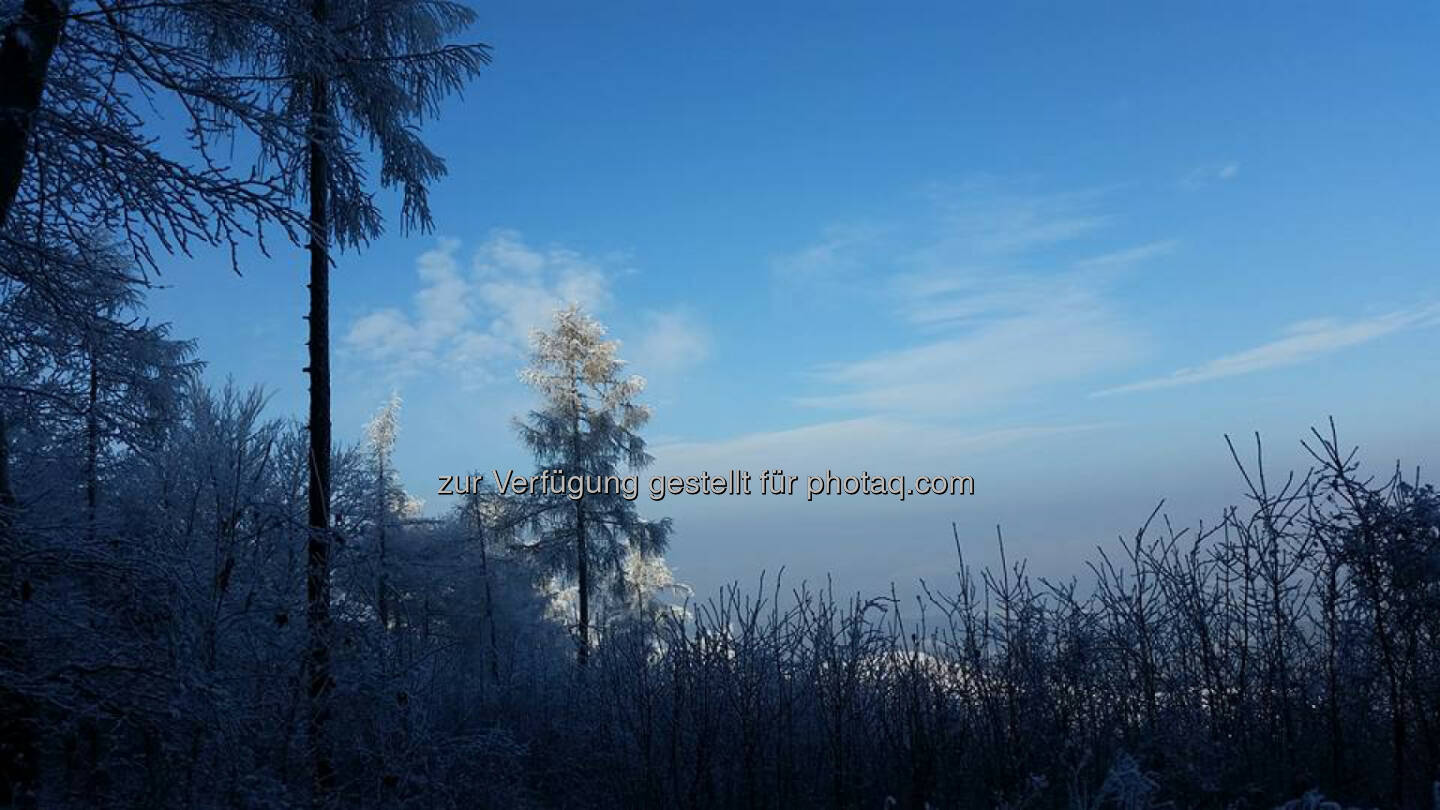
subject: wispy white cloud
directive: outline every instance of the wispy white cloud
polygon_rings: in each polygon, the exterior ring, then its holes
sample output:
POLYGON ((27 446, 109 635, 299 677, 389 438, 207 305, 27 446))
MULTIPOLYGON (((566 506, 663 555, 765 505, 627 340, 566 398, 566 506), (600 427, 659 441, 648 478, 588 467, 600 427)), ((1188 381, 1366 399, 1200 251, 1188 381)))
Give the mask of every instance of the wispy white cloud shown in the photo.
POLYGON ((1006 264, 1043 250, 1054 248, 1094 234, 1113 223, 1114 217, 1103 209, 1108 189, 1091 189, 1060 193, 1024 193, 993 183, 972 183, 957 189, 939 188, 932 193, 933 215, 922 219, 922 229, 909 235, 914 246, 910 255, 915 261, 930 264, 989 266, 1006 264))
POLYGON ((694 313, 684 307, 670 310, 646 313, 644 333, 629 350, 630 361, 647 373, 672 374, 688 370, 702 363, 708 358, 712 341, 708 330, 694 313))
POLYGON ((1219 357, 1198 366, 1180 369, 1166 376, 1147 379, 1095 392, 1092 396, 1103 396, 1189 385, 1303 363, 1324 355, 1410 329, 1440 323, 1440 305, 1430 305, 1347 322, 1333 319, 1313 319, 1293 324, 1283 331, 1283 337, 1249 349, 1219 357))
POLYGON ((1013 255, 1073 240, 1091 233, 1107 225, 1111 218, 1070 207, 1070 199, 1061 197, 1024 200, 1008 200, 989 209, 979 210, 966 207, 951 213, 947 218, 950 233, 939 247, 950 252, 960 248, 980 256, 1013 255))
POLYGON ((563 248, 534 249, 513 231, 495 231, 478 246, 468 269, 461 266, 459 240, 443 240, 416 260, 419 284, 408 310, 392 307, 377 309, 355 320, 342 339, 342 349, 368 362, 389 378, 403 378, 427 371, 443 370, 468 387, 513 374, 516 359, 523 355, 531 330, 544 325, 556 309, 572 301, 600 311, 610 303, 612 271, 600 262, 563 248))
POLYGON ((774 258, 770 266, 778 282, 814 289, 817 285, 856 285, 872 287, 877 278, 914 273, 917 267, 934 269, 937 265, 1000 268, 1025 255, 1091 235, 1114 221, 1111 215, 1099 209, 1106 190, 1096 189, 1065 193, 1037 194, 1019 193, 988 182, 975 182, 956 188, 935 187, 927 196, 928 206, 919 215, 906 219, 828 225, 815 242, 774 258))
POLYGON ((852 224, 828 226, 818 241, 801 249, 775 257, 771 263, 771 268, 777 279, 787 283, 810 285, 851 281, 856 274, 865 270, 869 255, 882 241, 885 230, 872 224, 852 224))
POLYGON ((1103 269, 1127 267, 1173 253, 1179 244, 1178 240, 1170 239, 1151 242, 1133 247, 1109 252, 1077 261, 1074 267, 1082 269, 1103 269))
POLYGON ((1077 298, 1003 317, 958 335, 948 336, 911 347, 819 369, 818 379, 841 390, 822 395, 796 398, 797 403, 816 407, 858 409, 865 411, 955 413, 999 404, 1032 389, 1082 377, 1132 360, 1137 355, 1136 340, 1099 305, 1088 305, 1077 298))
POLYGON ((579 303, 592 310, 604 310, 611 302, 611 274, 600 262, 569 249, 557 247, 540 250, 530 247, 514 231, 498 231, 479 246, 473 264, 473 289, 482 311, 492 315, 486 331, 512 346, 526 346, 531 330, 546 325, 556 309, 571 303, 579 303))
POLYGON ((1212 163, 1196 167, 1182 177, 1179 182, 1181 187, 1188 190, 1197 190, 1221 182, 1229 181, 1238 176, 1240 165, 1234 161, 1212 163))
POLYGON ((999 405, 1034 389, 1079 378, 1135 360, 1143 343, 1110 303, 1109 290, 1123 270, 1174 249, 1175 241, 1159 241, 1079 260, 1065 256, 1112 220, 1102 208, 1102 192, 1031 196, 992 193, 958 200, 940 198, 923 226, 890 227, 888 241, 866 245, 871 263, 865 307, 886 303, 898 319, 921 332, 912 345, 815 368, 810 378, 826 391, 791 398, 803 406, 857 410, 872 413, 950 413, 999 405))
POLYGON ((938 469, 972 453, 993 451, 1042 438, 1106 429, 1114 425, 1107 423, 1021 425, 977 431, 946 424, 883 416, 828 421, 793 429, 757 432, 713 441, 658 442, 651 447, 658 468, 676 473, 731 468, 761 469, 782 467, 794 472, 821 472, 827 468, 855 472, 882 463, 893 466, 892 473, 916 472, 929 468, 938 469))

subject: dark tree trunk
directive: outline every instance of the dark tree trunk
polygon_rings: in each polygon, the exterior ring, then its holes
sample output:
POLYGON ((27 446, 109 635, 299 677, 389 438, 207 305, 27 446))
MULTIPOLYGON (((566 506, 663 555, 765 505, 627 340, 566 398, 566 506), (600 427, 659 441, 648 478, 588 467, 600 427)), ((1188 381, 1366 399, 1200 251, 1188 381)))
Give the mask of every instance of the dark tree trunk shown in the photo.
POLYGON ((63 31, 69 7, 69 0, 25 0, 17 18, 6 27, 0 46, 0 227, 5 224, 21 183, 31 133, 43 93, 49 63, 63 31))
POLYGON ((499 684, 498 659, 498 643, 494 616, 491 574, 488 567, 487 528, 477 506, 476 515, 476 528, 480 551, 481 573, 485 588, 485 603, 484 616, 489 636, 489 670, 493 684, 499 684))
MULTIPOLYGON (((308 185, 310 204, 310 267, 308 331, 310 390, 309 415, 310 452, 309 465, 307 571, 307 608, 309 651, 307 662, 309 705, 308 731, 314 784, 313 804, 317 806, 328 806, 334 790, 334 772, 327 731, 332 680, 330 662, 330 465, 331 437, 328 313, 329 251, 330 228, 328 204, 329 168, 326 144, 331 127, 327 79, 318 75, 311 80, 311 108, 308 185)), ((312 0, 313 18, 323 26, 327 13, 325 0, 312 0)))
POLYGON ((92 542, 96 536, 98 489, 99 426, 97 409, 99 385, 95 351, 92 345, 88 353, 89 371, 88 406, 86 413, 87 450, 86 463, 86 481, 87 537, 92 542))
POLYGON ((589 627, 589 573, 585 513, 581 504, 582 499, 576 499, 577 569, 579 600, 579 637, 578 662, 582 668, 587 665, 590 650, 589 627))
POLYGON ((8 431, 5 414, 0 410, 0 542, 8 538, 6 534, 11 520, 11 512, 18 504, 11 485, 9 471, 8 438, 8 431))
MULTIPOLYGON (((583 670, 588 664, 590 648, 589 629, 589 572, 585 512, 583 506, 583 498, 575 500, 576 529, 579 630, 578 664, 583 670)), ((580 458, 581 420, 578 406, 573 417, 571 440, 571 460, 576 474, 584 468, 580 458)), ((577 382, 573 389, 577 402, 579 386, 577 382)), ((571 469, 566 469, 565 474, 571 474, 571 469)), ((577 372, 572 372, 573 381, 577 372)))
MULTIPOLYGON (((62 32, 68 5, 57 0, 25 0, 18 16, 6 28, 0 41, 0 227, 4 227, 20 186, 34 121, 43 93, 48 64, 62 32)), ((0 802, 8 806, 34 806, 33 790, 37 776, 33 702, 24 695, 0 687, 0 748, 0 802)), ((9 478, 8 435, 4 414, 0 412, 0 554, 12 551, 11 525, 17 502, 9 478)), ((21 671, 23 655, 18 643, 0 647, 0 663, 12 671, 21 671)), ((6 562, 3 580, 8 586, 15 573, 6 562)), ((28 590, 28 582, 20 585, 22 593, 28 590)))
MULTIPOLYGON (((1326 687, 1327 693, 1326 708, 1331 774, 1340 784, 1349 786, 1343 759, 1344 746, 1339 704, 1339 683, 1337 653, 1340 635, 1338 616, 1338 565, 1328 561, 1323 609, 1326 629, 1326 687)), ((1330 552, 1327 548, 1325 552, 1329 556, 1330 552)))
POLYGON ((390 628, 388 590, 388 572, 386 522, 388 518, 388 490, 386 484, 385 468, 382 462, 377 469, 377 480, 379 507, 376 521, 379 569, 377 581, 377 604, 382 632, 388 632, 390 628))
MULTIPOLYGON (((0 807, 35 807, 33 790, 38 780, 38 763, 35 728, 37 709, 34 699, 0 682, 0 807)), ((20 603, 28 599, 30 585, 12 565, 14 546, 10 531, 14 512, 18 504, 10 484, 8 461, 8 435, 4 412, 0 412, 0 566, 0 583, 8 589, 3 609, 18 614, 20 603), (15 596, 8 595, 12 588, 15 596)), ((23 639, 12 639, 0 645, 0 665, 12 672, 23 672, 29 668, 23 639)))

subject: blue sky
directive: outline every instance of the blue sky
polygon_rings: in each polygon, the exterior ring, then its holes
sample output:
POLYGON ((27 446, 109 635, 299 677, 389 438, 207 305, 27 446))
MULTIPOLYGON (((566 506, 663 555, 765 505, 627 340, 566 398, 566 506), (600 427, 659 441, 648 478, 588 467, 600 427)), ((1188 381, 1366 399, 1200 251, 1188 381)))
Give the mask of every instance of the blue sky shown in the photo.
MULTIPOLYGON (((530 466, 508 424, 534 400, 516 380, 527 332, 564 298, 580 299, 623 341, 622 356, 651 381, 653 475, 784 466, 791 473, 973 474, 978 494, 967 499, 675 499, 644 510, 676 517, 673 567, 702 590, 767 569, 869 589, 951 570, 953 520, 972 559, 991 560, 995 524, 1040 573, 1070 574, 1095 544, 1133 530, 1162 496, 1177 524, 1212 519, 1243 495, 1221 435, 1265 435, 1269 470, 1304 463, 1299 440, 1330 416, 1376 467, 1435 459, 1440 281, 1437 15, 1434 4, 804 4, 505 4, 480 5, 477 37, 494 45, 494 66, 425 131, 451 170, 434 192, 435 234, 384 237, 362 253, 341 256, 333 284, 336 433, 351 440, 393 387, 406 400, 397 461, 407 485, 437 510, 436 475, 530 466)), ((170 263, 152 308, 182 335, 198 337, 212 376, 268 386, 276 413, 304 413, 304 254, 287 247, 233 275, 219 258, 170 263)))

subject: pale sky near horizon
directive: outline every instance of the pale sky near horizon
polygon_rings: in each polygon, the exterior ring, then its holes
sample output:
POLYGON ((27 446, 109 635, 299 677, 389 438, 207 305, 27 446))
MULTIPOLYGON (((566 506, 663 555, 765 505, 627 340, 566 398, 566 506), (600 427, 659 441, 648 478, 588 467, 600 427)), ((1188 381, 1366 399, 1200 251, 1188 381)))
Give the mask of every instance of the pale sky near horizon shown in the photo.
MULTIPOLYGON (((333 287, 335 433, 350 441, 393 388, 405 399, 397 463, 408 488, 438 510, 437 475, 531 467, 508 422, 535 402, 516 379, 528 331, 565 299, 580 300, 622 341, 621 356, 650 381, 652 468, 643 475, 783 467, 790 473, 972 474, 976 496, 792 498, 677 496, 641 510, 676 518, 671 565, 701 592, 786 565, 788 581, 826 577, 865 591, 953 576, 952 520, 971 559, 992 560, 996 523, 1037 574, 1075 574, 1096 545, 1135 529, 1162 496, 1178 526, 1212 520, 1244 494, 1222 435, 1248 449, 1261 431, 1271 473, 1304 463, 1299 441, 1330 416, 1376 471, 1440 458, 1434 342, 1440 333, 1439 251, 1440 9, 1432 4, 727 4, 720 6, 495 2, 480 5, 475 37, 494 46, 494 66, 425 131, 450 168, 433 193, 434 234, 384 236, 364 252, 339 256, 333 287)), ((170 262, 151 309, 184 337, 198 337, 213 379, 266 385, 276 414, 304 415, 304 254, 289 247, 233 276, 221 259, 170 262)))

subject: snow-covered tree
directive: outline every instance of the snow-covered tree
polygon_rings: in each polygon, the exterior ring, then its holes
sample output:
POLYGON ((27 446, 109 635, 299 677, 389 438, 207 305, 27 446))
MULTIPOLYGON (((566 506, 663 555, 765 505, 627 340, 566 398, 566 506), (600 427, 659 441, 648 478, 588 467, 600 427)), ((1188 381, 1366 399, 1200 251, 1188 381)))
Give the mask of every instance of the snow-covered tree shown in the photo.
MULTIPOLYGON (((541 470, 558 470, 563 477, 580 476, 583 481, 600 481, 646 467, 652 460, 638 431, 650 419, 650 409, 636 400, 646 386, 643 377, 622 375, 625 363, 616 356, 618 342, 605 339, 605 327, 573 304, 556 313, 552 327, 532 334, 532 360, 520 377, 540 394, 543 405, 516 425, 525 444, 533 451, 541 470)), ((575 579, 578 622, 578 661, 584 666, 591 648, 590 598, 606 578, 617 594, 625 594, 626 559, 632 551, 646 556, 663 553, 671 533, 671 520, 648 521, 639 515, 634 500, 627 500, 617 487, 609 486, 574 499, 563 492, 533 495, 525 504, 532 530, 526 541, 545 573, 575 579)))
POLYGON ((0 409, 23 415, 16 426, 47 435, 56 448, 66 448, 82 464, 63 473, 82 484, 92 533, 102 473, 107 462, 118 450, 154 448, 177 418, 189 377, 200 365, 192 360, 195 343, 170 339, 169 324, 150 324, 143 316, 145 281, 118 246, 100 241, 83 241, 47 264, 44 283, 24 285, 6 279, 0 281, 0 409))
POLYGON ((0 109, 4 114, 0 116, 0 226, 4 225, 20 185, 27 153, 51 60, 62 33, 69 6, 68 0, 26 0, 22 3, 6 4, 3 34, 0 38, 0 109))
POLYGON ((0 221, 8 247, 23 260, 5 262, 3 273, 33 282, 47 246, 98 229, 122 236, 136 261, 153 268, 157 252, 189 252, 196 244, 230 247, 261 238, 266 226, 276 226, 297 243, 305 234, 304 219, 293 206, 293 183, 284 166, 248 160, 304 138, 304 123, 290 116, 265 65, 281 53, 280 38, 299 31, 305 19, 283 0, 163 0, 141 3, 112 3, 93 0, 26 0, 16 14, 5 21, 0 51, 0 106, 7 110, 0 125, 0 221))
POLYGON ((366 178, 364 145, 379 154, 381 186, 397 186, 402 190, 401 229, 431 226, 427 194, 430 183, 444 175, 444 162, 421 141, 417 126, 439 110, 442 100, 460 90, 490 60, 486 45, 450 43, 449 38, 475 21, 474 10, 448 0, 354 0, 333 4, 325 0, 308 0, 308 18, 289 29, 277 29, 281 56, 263 70, 288 85, 288 118, 305 121, 304 138, 287 144, 267 143, 267 153, 290 167, 308 201, 309 298, 308 339, 310 466, 308 506, 309 530, 307 593, 311 648, 309 652, 310 732, 317 801, 323 801, 333 791, 333 769, 325 752, 331 685, 329 624, 331 529, 331 391, 329 335, 329 284, 333 244, 357 247, 380 233, 381 219, 366 178))
POLYGON ((692 591, 688 585, 676 579, 673 571, 664 557, 654 554, 646 554, 633 547, 627 555, 623 565, 623 579, 627 586, 621 603, 627 614, 648 621, 653 621, 664 615, 682 616, 679 607, 669 600, 682 599, 691 595, 692 591))
POLYGON ((387 529, 393 519, 407 507, 407 496, 399 488, 391 460, 399 431, 399 413, 401 405, 400 395, 396 391, 365 426, 366 441, 373 458, 375 482, 373 525, 375 541, 377 575, 376 584, 376 605, 381 626, 388 629, 390 625, 387 540, 387 529))

